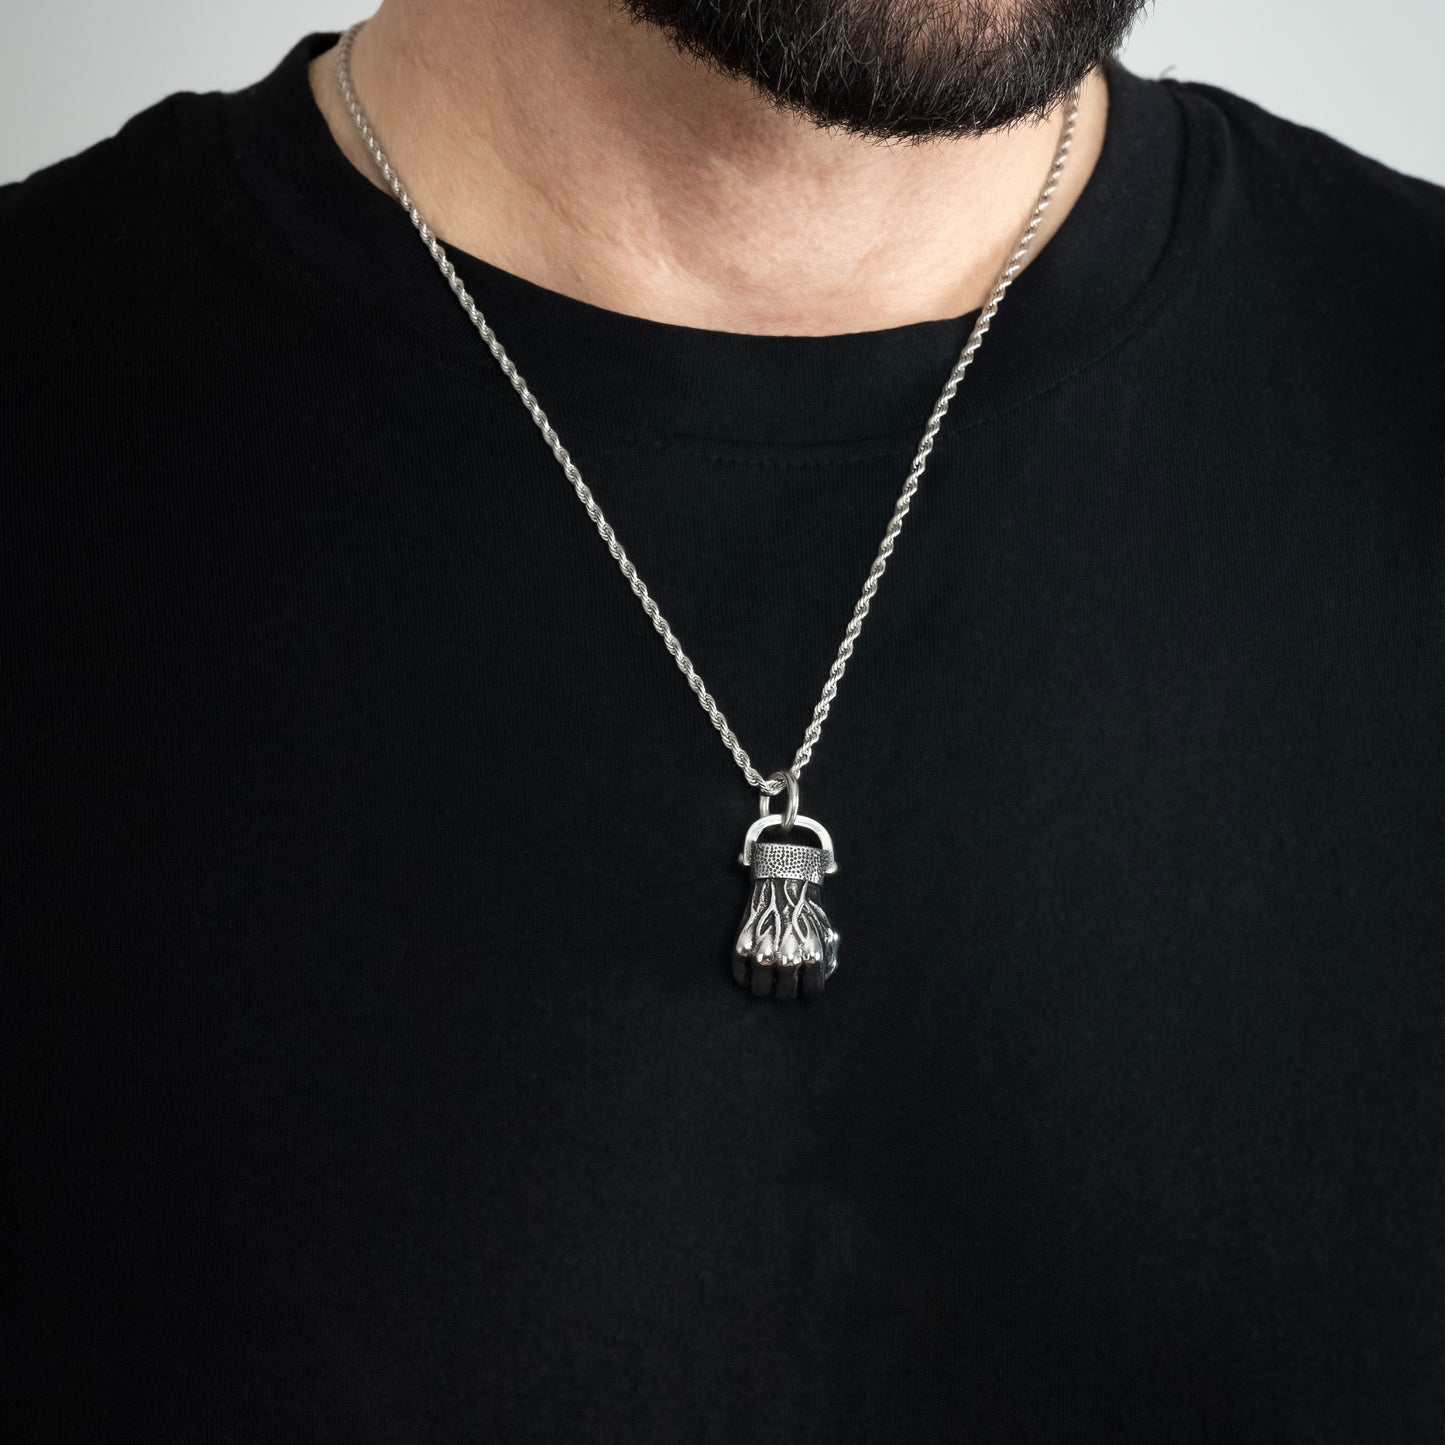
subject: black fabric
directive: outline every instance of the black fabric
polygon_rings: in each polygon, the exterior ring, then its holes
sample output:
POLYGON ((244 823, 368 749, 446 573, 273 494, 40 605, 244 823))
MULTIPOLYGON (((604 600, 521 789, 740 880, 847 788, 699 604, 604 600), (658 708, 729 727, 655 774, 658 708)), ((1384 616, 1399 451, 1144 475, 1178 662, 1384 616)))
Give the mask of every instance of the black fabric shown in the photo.
MULTIPOLYGON (((642 1442, 1439 1441, 1445 1428, 1445 415, 1440 402, 1445 194, 1208 84, 1147 80, 1111 62, 1109 136, 1082 200, 1010 291, 952 410, 801 792, 841 859, 824 897, 843 943, 825 996, 783 1006, 737 988, 728 961, 749 883, 735 856, 757 806, 531 423, 398 208, 340 155, 306 88, 305 62, 335 36, 311 33, 249 90, 170 96, 85 153, 0 191, 3 342, 3 1018, 6 1439, 32 1441, 642 1442)), ((548 292, 453 249, 460 272, 527 377, 746 746, 766 771, 792 759, 936 393, 975 317, 823 339, 715 334, 619 316, 548 292)))

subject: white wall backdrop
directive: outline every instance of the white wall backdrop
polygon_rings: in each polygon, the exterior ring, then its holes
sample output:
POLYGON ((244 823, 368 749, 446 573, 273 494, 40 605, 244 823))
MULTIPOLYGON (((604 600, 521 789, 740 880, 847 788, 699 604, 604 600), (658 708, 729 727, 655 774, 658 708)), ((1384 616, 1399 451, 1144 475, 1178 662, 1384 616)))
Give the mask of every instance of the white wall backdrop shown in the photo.
MULTIPOLYGON (((1209 81, 1254 99, 1272 110, 1328 132, 1399 169, 1445 184, 1445 91, 1440 78, 1445 44, 1445 0, 1151 0, 1125 51, 1126 62, 1139 73, 1209 81)), ((115 130, 129 115, 174 90, 234 89, 266 74, 294 40, 309 30, 339 29, 375 7, 367 0, 0 0, 0 182, 16 179, 115 130)))

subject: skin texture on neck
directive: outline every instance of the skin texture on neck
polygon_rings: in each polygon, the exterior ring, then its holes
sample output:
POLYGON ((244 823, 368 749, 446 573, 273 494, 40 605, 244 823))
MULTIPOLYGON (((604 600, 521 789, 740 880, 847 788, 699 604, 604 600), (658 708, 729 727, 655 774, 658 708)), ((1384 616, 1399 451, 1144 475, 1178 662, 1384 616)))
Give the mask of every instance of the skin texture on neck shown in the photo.
MULTIPOLYGON (((871 330, 960 315, 983 304, 1033 210, 1060 138, 1064 107, 1037 121, 983 136, 902 144, 828 131, 778 108, 745 81, 723 76, 677 51, 661 30, 629 21, 603 0, 384 0, 353 44, 352 79, 361 105, 417 206, 442 240, 543 287, 611 310, 671 324, 752 334, 825 335, 871 330)), ((1069 163, 1031 246, 1030 261, 1048 244, 1085 186, 1102 147, 1108 88, 1097 68, 1086 79, 1069 163)), ((310 62, 311 89, 338 145, 365 177, 386 188, 340 97, 332 49, 310 62)))

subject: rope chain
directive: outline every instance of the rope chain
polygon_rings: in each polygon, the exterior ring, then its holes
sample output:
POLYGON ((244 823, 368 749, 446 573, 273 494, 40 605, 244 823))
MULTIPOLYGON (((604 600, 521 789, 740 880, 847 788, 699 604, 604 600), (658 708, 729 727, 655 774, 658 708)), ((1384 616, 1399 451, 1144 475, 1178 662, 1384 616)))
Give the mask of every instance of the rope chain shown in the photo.
MULTIPOLYGON (((634 594, 749 784, 770 797, 787 786, 779 773, 765 778, 755 767, 625 551, 555 429, 470 294, 429 224, 425 221, 379 143, 359 103, 350 77, 350 51, 364 20, 343 31, 337 45, 336 71, 344 103, 380 172, 406 212, 444 278, 534 422, 634 594)), ((810 760, 907 515, 948 409, 996 314, 1005 293, 1019 272, 1062 174, 1073 139, 1081 95, 1081 86, 1074 86, 1053 164, 1027 225, 979 315, 935 405, 803 739, 790 768, 795 780, 810 760)))

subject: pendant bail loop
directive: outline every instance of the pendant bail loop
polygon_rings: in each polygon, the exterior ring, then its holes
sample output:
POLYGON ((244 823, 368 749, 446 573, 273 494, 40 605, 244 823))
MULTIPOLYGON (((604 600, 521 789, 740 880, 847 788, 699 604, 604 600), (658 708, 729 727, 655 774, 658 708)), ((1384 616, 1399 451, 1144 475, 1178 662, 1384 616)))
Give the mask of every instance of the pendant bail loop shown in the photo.
MULTIPOLYGON (((766 781, 781 781, 787 792, 787 800, 781 825, 782 830, 785 834, 790 831, 798 815, 800 794, 799 782, 795 772, 791 768, 774 772, 766 781)), ((760 799, 760 816, 768 816, 770 809, 770 795, 764 792, 760 799)))

